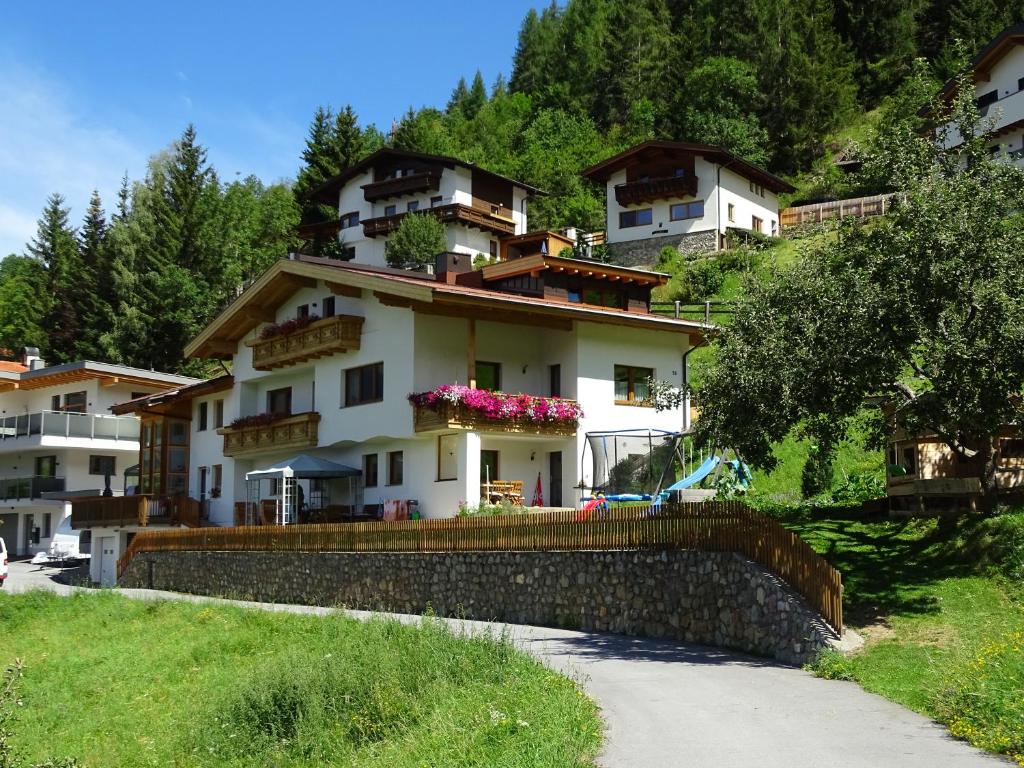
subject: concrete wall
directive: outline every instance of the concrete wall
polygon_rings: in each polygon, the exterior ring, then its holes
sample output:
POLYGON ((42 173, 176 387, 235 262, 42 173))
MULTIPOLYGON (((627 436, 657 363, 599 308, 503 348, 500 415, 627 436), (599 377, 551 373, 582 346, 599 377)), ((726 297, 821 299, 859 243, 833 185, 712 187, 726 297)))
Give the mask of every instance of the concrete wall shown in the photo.
POLYGON ((193 552, 143 553, 135 556, 119 585, 272 601, 420 613, 430 609, 441 615, 664 638, 732 648, 795 664, 807 662, 835 636, 788 586, 760 566, 735 554, 682 551, 653 553, 619 552, 453 553, 444 554, 193 552))

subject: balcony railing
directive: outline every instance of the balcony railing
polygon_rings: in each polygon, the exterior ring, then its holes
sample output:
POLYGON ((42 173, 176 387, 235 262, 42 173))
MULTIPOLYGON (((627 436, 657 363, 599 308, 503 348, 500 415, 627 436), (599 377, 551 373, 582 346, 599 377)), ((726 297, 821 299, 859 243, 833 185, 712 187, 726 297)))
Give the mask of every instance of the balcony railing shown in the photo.
MULTIPOLYGON (((497 235, 515 235, 515 224, 512 220, 478 208, 456 203, 430 207, 418 211, 435 216, 445 223, 459 224, 491 232, 497 235)), ((367 237, 375 237, 388 234, 396 229, 408 212, 403 212, 390 215, 367 219, 362 222, 364 233, 367 237)))
POLYGON ((322 238, 329 239, 335 237, 340 230, 340 220, 336 219, 326 221, 300 225, 297 228, 297 233, 300 239, 307 241, 313 240, 317 238, 322 238))
POLYGON ((441 170, 426 171, 388 179, 384 179, 363 185, 364 199, 370 202, 402 195, 422 193, 428 191, 436 191, 440 188, 441 170))
POLYGON ((109 497, 86 497, 72 499, 72 528, 77 529, 99 527, 116 527, 160 525, 183 525, 195 528, 200 525, 201 506, 199 501, 182 495, 169 496, 133 495, 109 497))
POLYGON ((350 315, 339 315, 315 321, 306 327, 288 334, 247 342, 253 349, 253 368, 264 371, 296 364, 314 358, 360 349, 361 332, 364 318, 350 315))
POLYGON ((61 478, 38 476, 24 476, 26 477, 0 478, 0 501, 15 501, 37 499, 41 498, 43 493, 54 492, 61 492, 65 490, 65 479, 61 478))
POLYGON ((217 430, 224 438, 223 456, 237 457, 283 450, 312 448, 318 446, 318 426, 321 416, 316 412, 308 412, 276 418, 265 424, 248 425, 224 427, 217 430))
POLYGON ((140 433, 140 422, 136 417, 72 413, 53 411, 43 411, 32 413, 0 417, 0 441, 15 440, 38 436, 132 441, 137 443, 140 433))
POLYGON ((525 419, 490 419, 464 406, 444 403, 431 406, 413 404, 414 416, 414 429, 417 433, 456 430, 468 430, 488 432, 530 434, 571 437, 577 433, 577 423, 552 421, 536 422, 525 419))
POLYGON ((619 205, 630 205, 648 202, 655 200, 690 196, 694 198, 697 194, 698 184, 696 176, 690 175, 678 176, 660 177, 615 185, 615 196, 619 205))

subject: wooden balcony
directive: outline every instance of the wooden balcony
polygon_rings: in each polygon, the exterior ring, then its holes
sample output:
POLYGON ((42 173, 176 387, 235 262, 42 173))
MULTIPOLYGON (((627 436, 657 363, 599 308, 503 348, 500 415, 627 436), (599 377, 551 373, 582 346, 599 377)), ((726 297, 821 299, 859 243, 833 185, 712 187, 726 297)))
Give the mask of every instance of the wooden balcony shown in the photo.
POLYGON ((300 225, 297 228, 297 233, 300 239, 304 241, 311 241, 318 238, 323 239, 335 238, 340 230, 340 221, 336 219, 326 221, 300 225))
POLYGON ((288 334, 245 342, 252 347, 254 369, 264 371, 294 365, 308 360, 343 352, 360 349, 361 334, 364 318, 350 315, 339 315, 315 321, 305 328, 288 334))
POLYGON ((615 197, 619 205, 627 206, 649 202, 656 200, 686 197, 697 197, 698 183, 696 176, 690 175, 653 178, 615 185, 615 197))
POLYGON ((321 418, 318 412, 308 412, 278 418, 267 424, 221 428, 216 431, 224 437, 223 455, 230 457, 242 457, 271 452, 312 448, 318 446, 318 425, 321 418))
POLYGON ((417 194, 429 191, 436 191, 440 189, 441 170, 420 172, 399 177, 379 180, 362 186, 365 200, 371 202, 403 195, 417 194))
MULTIPOLYGON (((515 235, 515 225, 512 219, 496 215, 484 210, 456 203, 421 209, 420 212, 436 216, 444 223, 457 224, 490 232, 498 236, 515 235)), ((388 234, 396 229, 408 212, 404 212, 386 216, 382 216, 362 221, 364 234, 371 238, 388 234)))
POLYGON ((540 423, 523 420, 489 420, 462 406, 444 404, 435 409, 430 407, 413 405, 414 413, 414 430, 418 433, 440 432, 455 430, 466 430, 496 433, 530 434, 565 437, 576 436, 577 425, 557 422, 546 422, 540 423))
POLYGON ((200 525, 201 505, 199 501, 185 496, 162 496, 135 495, 114 497, 84 497, 72 499, 72 529, 100 527, 118 527, 163 525, 196 527, 200 525))

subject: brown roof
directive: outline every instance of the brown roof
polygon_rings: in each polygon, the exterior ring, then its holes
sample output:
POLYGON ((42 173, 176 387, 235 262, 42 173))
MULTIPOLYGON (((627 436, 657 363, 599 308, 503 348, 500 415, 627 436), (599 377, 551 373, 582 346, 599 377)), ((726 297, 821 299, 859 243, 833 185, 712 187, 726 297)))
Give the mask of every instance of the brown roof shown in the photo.
POLYGON ((113 406, 109 409, 115 414, 119 415, 151 410, 174 403, 213 393, 230 390, 233 386, 234 380, 232 375, 226 374, 221 376, 185 386, 177 387, 146 395, 113 406))
POLYGON ((27 367, 19 363, 11 361, 4 361, 0 360, 0 372, 6 372, 19 373, 27 371, 27 367))
MULTIPOLYGON (((1014 47, 1018 45, 1024 45, 1024 23, 1018 23, 1004 29, 978 53, 964 69, 945 83, 939 93, 939 98, 948 101, 952 99, 957 89, 957 83, 960 76, 968 72, 973 72, 976 81, 986 77, 1000 60, 1014 47)), ((930 107, 926 106, 921 110, 920 114, 927 114, 930 107)))
POLYGON ((711 161, 726 166, 743 177, 761 184, 776 193, 794 192, 795 188, 786 181, 724 149, 714 145, 658 140, 647 140, 584 170, 581 175, 594 181, 605 182, 613 173, 642 160, 644 155, 657 152, 672 151, 684 152, 702 156, 711 161))

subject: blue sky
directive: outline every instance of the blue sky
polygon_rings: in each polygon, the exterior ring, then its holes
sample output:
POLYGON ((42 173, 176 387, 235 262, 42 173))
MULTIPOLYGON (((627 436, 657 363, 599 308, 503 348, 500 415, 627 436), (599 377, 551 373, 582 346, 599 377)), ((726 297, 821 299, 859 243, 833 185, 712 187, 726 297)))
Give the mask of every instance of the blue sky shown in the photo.
POLYGON ((142 177, 147 158, 174 140, 191 121, 223 180, 252 173, 269 182, 294 176, 310 118, 318 105, 353 105, 363 123, 373 122, 385 130, 411 106, 444 105, 458 78, 481 70, 489 86, 500 71, 508 76, 521 20, 530 7, 544 7, 544 0, 507 0, 503 2, 267 2, 176 1, 172 2, 60 0, 56 2, 5 3, 0 26, 0 256, 23 250, 49 192, 60 191, 67 197, 77 224, 93 186, 99 189, 109 213, 121 176, 142 177))

